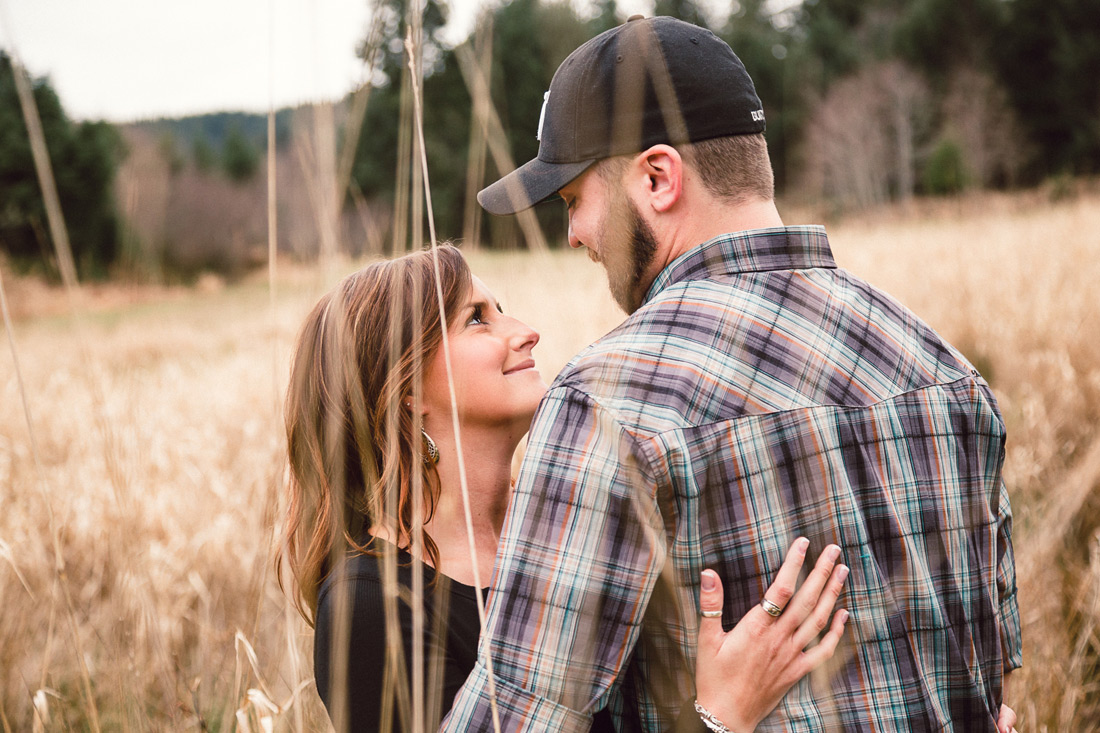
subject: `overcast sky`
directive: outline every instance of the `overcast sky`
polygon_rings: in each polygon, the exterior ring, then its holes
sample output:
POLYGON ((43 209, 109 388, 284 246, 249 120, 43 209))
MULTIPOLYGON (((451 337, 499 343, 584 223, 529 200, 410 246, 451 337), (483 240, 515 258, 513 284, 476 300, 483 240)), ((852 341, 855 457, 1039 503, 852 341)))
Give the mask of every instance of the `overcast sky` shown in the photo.
MULTIPOLYGON (((357 86, 364 73, 353 51, 367 29, 368 0, 0 0, 0 42, 6 50, 13 45, 33 76, 48 76, 69 115, 77 119, 104 118, 115 122, 225 110, 265 111, 273 98, 276 106, 338 98, 357 86)), ((452 34, 461 39, 472 22, 479 0, 452 0, 452 34)), ((619 0, 621 12, 652 12, 653 0, 619 0)))
POLYGON ((272 95, 277 105, 340 97, 360 80, 363 70, 353 53, 367 26, 367 3, 359 0, 0 0, 7 12, 0 18, 0 37, 7 49, 13 44, 32 75, 48 75, 70 115, 79 118, 105 118, 117 121, 227 109, 266 110, 272 95))

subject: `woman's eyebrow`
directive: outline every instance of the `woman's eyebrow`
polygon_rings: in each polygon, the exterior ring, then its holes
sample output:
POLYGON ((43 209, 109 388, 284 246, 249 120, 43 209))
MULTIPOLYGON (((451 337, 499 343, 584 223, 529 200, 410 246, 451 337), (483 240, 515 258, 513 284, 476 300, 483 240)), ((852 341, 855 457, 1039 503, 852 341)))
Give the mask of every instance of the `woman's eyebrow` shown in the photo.
POLYGON ((468 303, 465 307, 465 312, 475 312, 479 309, 483 311, 490 307, 486 301, 482 300, 479 300, 468 303))

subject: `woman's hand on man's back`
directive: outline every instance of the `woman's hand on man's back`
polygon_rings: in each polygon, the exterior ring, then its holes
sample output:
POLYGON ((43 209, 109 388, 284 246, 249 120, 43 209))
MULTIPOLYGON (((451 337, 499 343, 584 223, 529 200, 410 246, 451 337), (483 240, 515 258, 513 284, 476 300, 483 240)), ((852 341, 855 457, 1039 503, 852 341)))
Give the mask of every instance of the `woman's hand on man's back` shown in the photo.
POLYGON ((810 543, 804 537, 793 543, 774 581, 765 593, 763 602, 755 606, 728 632, 723 631, 720 613, 723 603, 722 582, 713 570, 705 570, 702 575, 700 595, 701 619, 696 670, 696 702, 734 733, 751 730, 775 708, 790 688, 808 673, 819 667, 833 656, 848 618, 848 611, 840 610, 833 617, 833 609, 848 573, 847 566, 837 564, 841 550, 835 545, 827 546, 804 583, 796 590, 797 581, 810 543))

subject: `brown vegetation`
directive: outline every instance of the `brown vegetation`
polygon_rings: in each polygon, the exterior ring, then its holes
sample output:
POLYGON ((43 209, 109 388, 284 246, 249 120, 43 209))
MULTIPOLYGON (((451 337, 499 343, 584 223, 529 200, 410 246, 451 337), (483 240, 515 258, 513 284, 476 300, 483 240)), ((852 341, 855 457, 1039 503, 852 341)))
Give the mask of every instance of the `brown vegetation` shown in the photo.
MULTIPOLYGON (((202 271, 237 277, 267 261, 267 179, 262 174, 243 181, 232 181, 216 168, 204 169, 146 131, 137 127, 124 130, 129 154, 118 172, 118 208, 127 224, 127 244, 121 264, 122 271, 154 283, 193 279, 202 271)), ((357 248, 344 247, 355 256, 383 251, 382 238, 390 217, 382 204, 372 206, 352 194, 354 205, 335 215, 335 190, 321 197, 319 180, 335 180, 331 165, 322 171, 320 163, 333 160, 332 119, 314 125, 309 108, 295 111, 290 144, 276 154, 277 224, 282 251, 298 257, 312 258, 336 241, 361 243, 357 248), (329 139, 314 134, 314 130, 329 130, 329 139)))

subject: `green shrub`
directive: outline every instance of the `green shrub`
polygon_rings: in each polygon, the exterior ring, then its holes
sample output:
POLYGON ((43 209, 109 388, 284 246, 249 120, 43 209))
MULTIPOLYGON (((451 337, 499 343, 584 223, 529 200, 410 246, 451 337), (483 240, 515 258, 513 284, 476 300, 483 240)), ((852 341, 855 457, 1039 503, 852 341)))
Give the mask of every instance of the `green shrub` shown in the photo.
POLYGON ((937 195, 948 195, 960 192, 968 185, 969 179, 961 148, 953 139, 944 137, 940 139, 934 148, 925 165, 923 173, 923 184, 926 193, 937 195))

